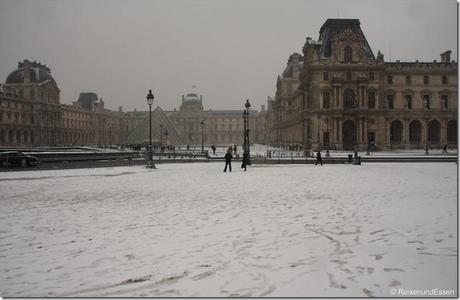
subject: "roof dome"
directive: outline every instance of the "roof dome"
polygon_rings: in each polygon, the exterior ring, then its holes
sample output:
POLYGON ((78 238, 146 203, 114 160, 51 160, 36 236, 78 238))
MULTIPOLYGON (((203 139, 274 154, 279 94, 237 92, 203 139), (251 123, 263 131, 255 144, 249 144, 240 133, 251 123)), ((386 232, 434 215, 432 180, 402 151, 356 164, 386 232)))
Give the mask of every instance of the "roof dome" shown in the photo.
POLYGON ((24 63, 19 62, 18 68, 9 74, 6 79, 5 84, 11 84, 24 83, 24 79, 28 70, 30 70, 30 83, 41 83, 49 81, 57 87, 57 83, 51 75, 50 73, 50 69, 44 65, 35 62, 31 63, 28 61, 24 61, 24 63))
POLYGON ((190 93, 184 96, 184 100, 188 101, 192 100, 199 101, 200 99, 197 94, 193 93, 190 93))

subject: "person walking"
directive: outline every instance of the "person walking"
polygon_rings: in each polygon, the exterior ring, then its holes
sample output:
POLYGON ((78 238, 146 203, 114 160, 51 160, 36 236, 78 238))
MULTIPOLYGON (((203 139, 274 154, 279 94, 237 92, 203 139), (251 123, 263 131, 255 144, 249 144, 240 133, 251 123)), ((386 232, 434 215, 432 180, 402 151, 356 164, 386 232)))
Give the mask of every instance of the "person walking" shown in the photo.
POLYGON ((213 154, 215 157, 216 153, 216 146, 214 145, 212 145, 211 148, 213 150, 213 154))
POLYGON ((231 153, 231 149, 230 147, 227 151, 226 155, 225 156, 225 165, 224 172, 228 171, 227 170, 227 165, 229 168, 229 172, 233 171, 232 170, 231 163, 231 161, 233 157, 231 153))
POLYGON ((316 160, 315 164, 316 166, 319 162, 322 166, 323 164, 321 154, 320 150, 319 149, 316 156, 316 160))
POLYGON ((447 144, 443 146, 443 151, 442 152, 443 154, 447 154, 448 153, 447 148, 447 144))

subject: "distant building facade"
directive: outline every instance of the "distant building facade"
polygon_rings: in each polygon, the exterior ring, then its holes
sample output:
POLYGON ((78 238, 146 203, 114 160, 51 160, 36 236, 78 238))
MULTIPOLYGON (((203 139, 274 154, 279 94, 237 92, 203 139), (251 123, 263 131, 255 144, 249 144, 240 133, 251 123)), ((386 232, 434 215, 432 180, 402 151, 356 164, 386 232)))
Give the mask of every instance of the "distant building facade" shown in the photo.
MULTIPOLYGON (((242 101, 242 110, 204 110, 203 103, 203 96, 195 93, 189 93, 182 96, 182 101, 179 110, 171 111, 166 112, 174 123, 176 128, 180 135, 192 145, 201 145, 202 133, 204 145, 236 145, 241 146, 243 142, 243 109, 244 101, 242 101), (203 132, 201 123, 203 120, 203 132)), ((266 136, 265 132, 266 126, 265 109, 263 105, 261 111, 251 110, 250 117, 251 143, 260 143, 264 142, 266 136)))
POLYGON ((385 62, 380 50, 375 57, 361 29, 359 19, 328 19, 321 28, 317 42, 308 37, 303 49, 303 55, 295 53, 290 56, 285 71, 278 78, 275 98, 268 100, 267 124, 269 122, 268 135, 273 144, 288 145, 305 149, 332 148, 341 149, 366 148, 371 141, 380 149, 409 148, 436 147, 447 145, 457 147, 457 116, 458 104, 457 63, 450 60, 450 50, 442 53, 440 62, 385 62))
MULTIPOLYGON (((98 98, 97 93, 81 93, 78 99, 70 105, 60 103, 60 90, 55 80, 51 75, 51 68, 36 62, 25 60, 18 63, 18 68, 9 74, 4 84, 0 86, 0 147, 61 146, 84 145, 110 145, 144 141, 145 125, 148 119, 148 111, 123 112, 121 107, 116 111, 105 109, 103 100, 98 98)), ((203 110, 203 97, 192 93, 183 96, 179 110, 164 112, 160 109, 156 111, 158 127, 164 126, 164 131, 160 138, 163 145, 172 145, 179 142, 190 145, 201 145, 201 121, 203 121, 203 136, 205 145, 241 145, 243 138, 243 110, 203 110)), ((250 126, 252 143, 264 141, 266 121, 264 108, 261 112, 251 110, 250 126)))
POLYGON ((124 125, 125 116, 121 109, 117 112, 104 109, 104 102, 93 93, 82 93, 79 99, 71 105, 60 104, 60 89, 51 74, 50 68, 39 63, 26 60, 18 63, 18 68, 9 74, 0 91, 0 146, 18 147, 37 146, 119 144, 129 128, 124 125))

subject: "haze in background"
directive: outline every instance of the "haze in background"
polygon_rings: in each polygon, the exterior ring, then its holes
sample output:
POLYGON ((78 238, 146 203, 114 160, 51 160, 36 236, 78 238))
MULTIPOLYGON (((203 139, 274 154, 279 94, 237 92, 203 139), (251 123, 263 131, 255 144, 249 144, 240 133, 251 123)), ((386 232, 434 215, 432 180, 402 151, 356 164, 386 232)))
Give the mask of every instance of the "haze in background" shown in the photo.
POLYGON ((106 0, 50 1, 0 0, 0 82, 4 82, 9 73, 17 67, 17 62, 25 59, 36 60, 48 65, 61 90, 61 102, 68 104, 77 99, 80 92, 95 92, 104 99, 107 108, 116 109, 121 106, 126 110, 147 110, 146 95, 151 88, 155 96, 154 106, 160 105, 165 111, 180 107, 181 95, 193 90, 203 95, 205 109, 243 109, 245 99, 249 98, 255 109, 266 103, 267 97, 275 95, 277 75, 283 73, 289 54, 301 52, 307 36, 318 39, 319 29, 328 18, 360 18, 362 29, 374 53, 381 49, 386 61, 390 60, 390 40, 392 61, 427 61, 440 60, 439 53, 449 49, 453 51, 452 56, 457 61, 457 2, 452 0, 408 0, 402 1, 390 0, 320 1, 268 0, 228 1, 208 0, 128 1, 106 0))

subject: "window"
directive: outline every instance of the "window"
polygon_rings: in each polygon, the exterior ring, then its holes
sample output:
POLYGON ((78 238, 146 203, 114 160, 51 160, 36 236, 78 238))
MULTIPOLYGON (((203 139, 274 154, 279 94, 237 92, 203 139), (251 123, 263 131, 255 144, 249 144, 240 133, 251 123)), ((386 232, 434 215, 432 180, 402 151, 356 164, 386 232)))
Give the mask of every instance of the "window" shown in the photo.
POLYGON ((344 62, 347 63, 352 63, 352 48, 350 46, 346 46, 344 49, 344 62))
POLYGON ((374 81, 375 76, 374 78, 374 72, 369 72, 369 81, 374 81))
POLYGON ((412 109, 412 97, 411 95, 407 95, 405 96, 406 102, 406 108, 408 109, 412 109))
POLYGON ((368 97, 368 103, 369 109, 375 109, 375 92, 371 91, 373 92, 369 92, 368 97))
POLYGON ((405 83, 408 85, 412 84, 411 83, 411 77, 410 76, 406 76, 405 79, 405 83))
POLYGON ((424 79, 424 84, 429 84, 429 76, 426 76, 425 74, 424 79))
POLYGON ((448 96, 446 95, 441 95, 441 104, 443 109, 448 109, 448 96))
POLYGON ((329 73, 328 72, 324 72, 323 75, 323 79, 324 81, 328 81, 329 79, 329 73))
POLYGON ((442 84, 447 84, 448 83, 448 79, 446 75, 443 75, 442 78, 442 84))
POLYGON ((393 95, 387 95, 388 107, 388 109, 394 109, 394 99, 393 95))
POLYGON ((392 84, 393 82, 393 77, 390 75, 388 75, 387 78, 387 82, 388 84, 392 84))
POLYGON ((423 95, 423 98, 424 106, 426 109, 430 109, 430 96, 428 95, 423 95))
POLYGON ((346 80, 352 80, 352 73, 350 72, 346 72, 346 80))
POLYGON ((352 89, 349 88, 345 90, 344 97, 344 108, 352 108, 354 103, 354 93, 352 89))
POLYGON ((34 89, 31 89, 30 94, 30 98, 33 100, 35 98, 35 94, 34 89))
POLYGON ((324 91, 323 94, 323 108, 328 109, 330 108, 330 96, 329 91, 324 91))

